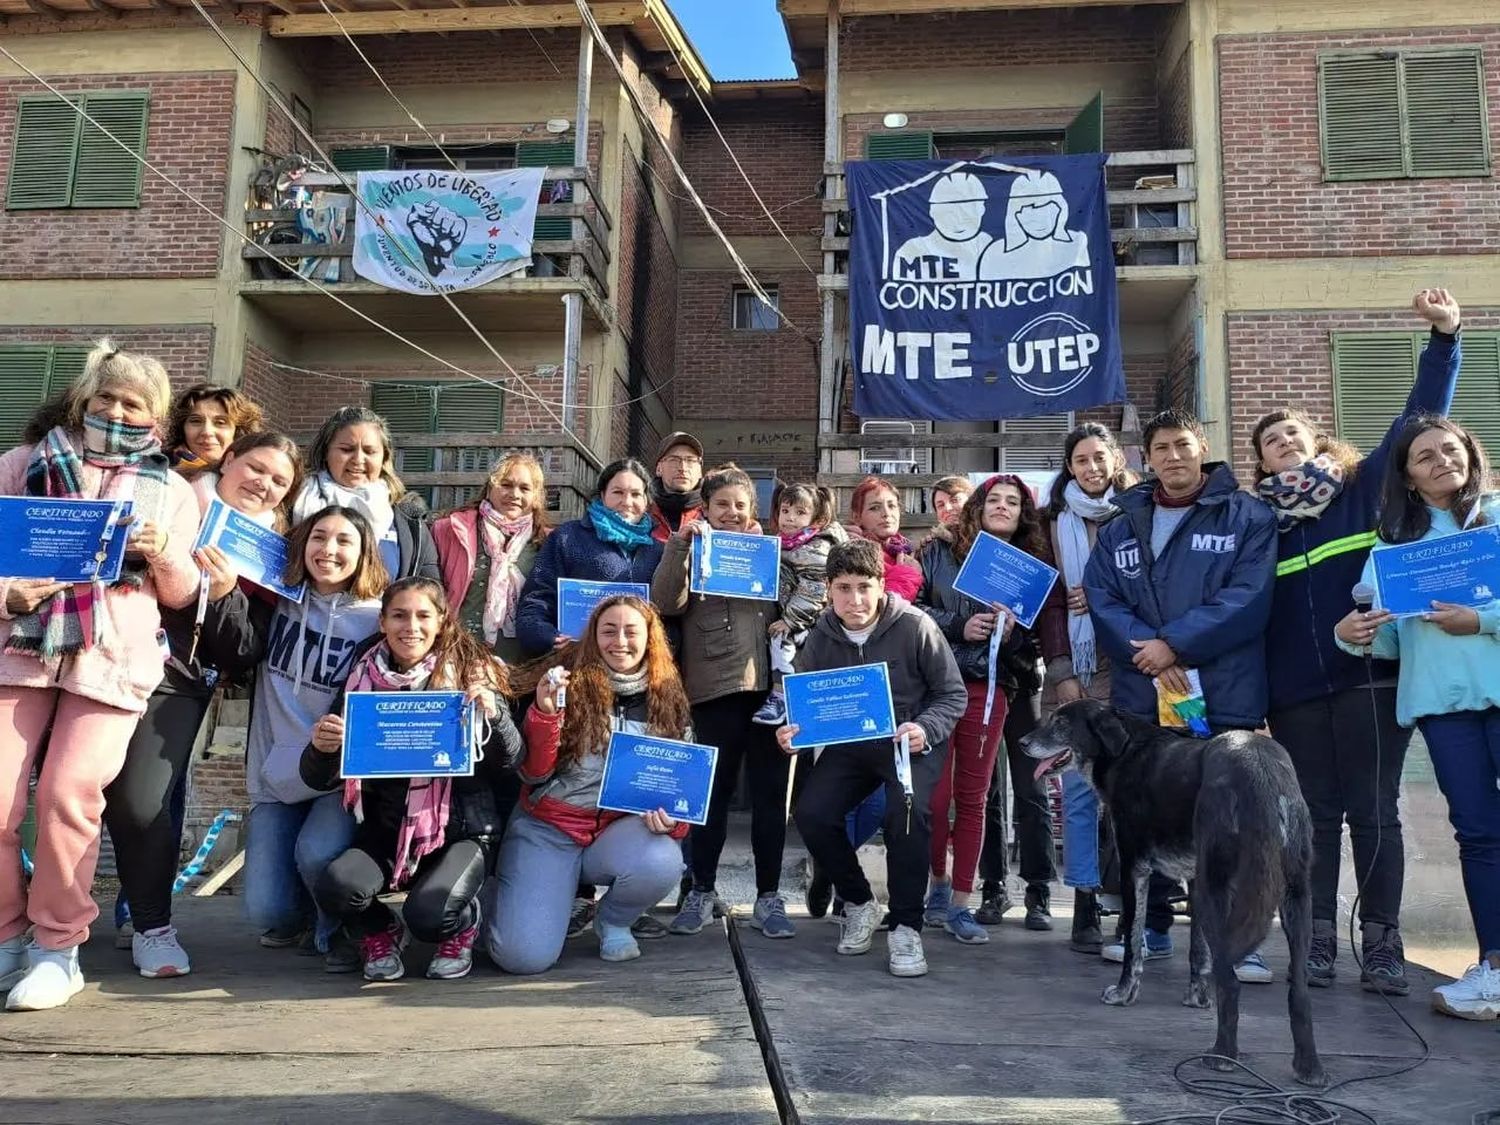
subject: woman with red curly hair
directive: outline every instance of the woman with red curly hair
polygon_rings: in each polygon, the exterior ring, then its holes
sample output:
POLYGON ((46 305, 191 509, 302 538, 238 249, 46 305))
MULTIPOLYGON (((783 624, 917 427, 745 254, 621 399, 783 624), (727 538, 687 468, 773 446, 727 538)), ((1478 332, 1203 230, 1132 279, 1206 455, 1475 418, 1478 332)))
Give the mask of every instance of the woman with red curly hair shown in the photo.
POLYGON ((894 485, 879 477, 871 476, 864 479, 851 494, 849 534, 854 538, 862 538, 875 542, 881 547, 884 561, 886 591, 899 595, 908 602, 916 601, 923 582, 923 572, 914 557, 912 543, 900 532, 902 509, 899 495, 894 485))
POLYGON ((625 961, 641 955, 630 925, 677 884, 683 866, 679 841, 689 829, 659 809, 641 816, 599 809, 598 800, 610 736, 617 731, 674 739, 690 737, 690 707, 660 618, 649 604, 634 596, 614 596, 598 604, 567 670, 559 665, 542 677, 523 727, 527 751, 519 769, 525 788, 501 845, 494 907, 486 911, 486 938, 492 959, 506 973, 543 973, 557 961, 565 942, 575 889, 580 881, 610 888, 598 902, 594 923, 604 961, 625 961))

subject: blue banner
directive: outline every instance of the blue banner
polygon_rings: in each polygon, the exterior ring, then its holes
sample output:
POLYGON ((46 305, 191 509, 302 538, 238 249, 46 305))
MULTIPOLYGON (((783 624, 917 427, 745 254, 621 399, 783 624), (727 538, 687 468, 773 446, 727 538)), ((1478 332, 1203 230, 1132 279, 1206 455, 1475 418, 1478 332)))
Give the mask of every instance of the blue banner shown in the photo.
POLYGON ((1058 576, 1058 571, 1009 543, 987 532, 981 531, 969 551, 953 583, 955 590, 988 606, 999 604, 1012 614, 1024 628, 1032 627, 1058 576))
POLYGON ((1500 598, 1500 525, 1485 526, 1411 543, 1376 546, 1371 552, 1379 606, 1397 616, 1415 615, 1430 612, 1433 600, 1477 608, 1500 598))
POLYGON ((597 805, 601 809, 631 813, 646 813, 660 809, 676 820, 697 825, 706 824, 718 754, 716 747, 615 731, 609 742, 597 805))
POLYGON ((403 692, 351 692, 346 695, 341 775, 347 779, 473 776, 475 764, 472 741, 472 708, 465 704, 462 692, 435 691, 403 692))
POLYGON ((744 534, 710 529, 699 533, 692 541, 690 590, 695 593, 771 601, 777 600, 779 587, 780 541, 778 536, 744 534))
POLYGON ((800 728, 791 745, 797 749, 893 737, 896 727, 887 664, 879 663, 826 671, 786 675, 783 682, 789 723, 800 728))
POLYGON ((557 589, 558 618, 557 627, 560 633, 577 641, 583 637, 590 616, 599 602, 616 595, 633 595, 649 602, 650 590, 648 585, 639 583, 617 583, 563 578, 558 580, 557 589))
POLYGON ((0 576, 13 579, 51 580, 68 583, 111 582, 120 577, 129 528, 118 523, 132 512, 130 501, 56 499, 37 497, 0 497, 0 526, 7 532, 0 536, 0 576))
POLYGON ((845 166, 853 223, 849 267, 850 338, 855 375, 855 412, 862 417, 984 421, 1062 412, 1122 401, 1125 396, 1118 323, 1118 299, 1102 153, 1076 156, 980 160, 848 162, 845 166))
POLYGON ((222 551, 236 574, 295 603, 301 603, 304 590, 303 585, 289 586, 282 581, 288 559, 286 539, 269 528, 261 525, 216 498, 210 503, 193 550, 213 545, 222 551))

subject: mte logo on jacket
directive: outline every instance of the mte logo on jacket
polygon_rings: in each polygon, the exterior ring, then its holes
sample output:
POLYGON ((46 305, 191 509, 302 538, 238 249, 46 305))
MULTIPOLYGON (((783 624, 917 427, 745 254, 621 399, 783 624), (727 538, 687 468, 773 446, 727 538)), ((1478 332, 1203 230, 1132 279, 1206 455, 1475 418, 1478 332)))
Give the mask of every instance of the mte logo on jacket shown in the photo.
POLYGON ((1191 550, 1196 551, 1223 554, 1234 553, 1237 549, 1237 536, 1233 533, 1221 535, 1202 533, 1194 533, 1190 544, 1191 550))
POLYGON ((1114 563, 1117 570, 1127 578, 1138 578, 1141 573, 1141 561, 1139 543, 1134 539, 1129 539, 1120 544, 1114 551, 1114 563))

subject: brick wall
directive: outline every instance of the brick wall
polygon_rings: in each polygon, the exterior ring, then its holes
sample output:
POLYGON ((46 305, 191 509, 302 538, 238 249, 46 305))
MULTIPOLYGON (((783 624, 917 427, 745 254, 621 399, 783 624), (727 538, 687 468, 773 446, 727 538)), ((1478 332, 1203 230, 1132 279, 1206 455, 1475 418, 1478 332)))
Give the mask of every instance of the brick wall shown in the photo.
POLYGON ((156 357, 166 368, 175 391, 197 382, 210 380, 214 330, 210 325, 116 326, 98 325, 94 326, 0 326, 0 343, 22 343, 91 345, 102 337, 107 337, 119 348, 156 357))
MULTIPOLYGON (((139 208, 0 210, 0 278, 213 277, 217 272, 223 232, 161 180, 143 170, 139 208)), ((234 104, 234 74, 216 71, 188 74, 49 76, 49 81, 63 91, 150 90, 146 157, 176 182, 218 211, 224 201, 234 104)), ((8 179, 19 96, 47 92, 29 79, 0 79, 0 200, 8 179)))
MULTIPOLYGON (((713 105, 714 116, 759 193, 789 236, 822 235, 822 215, 817 195, 823 174, 823 112, 821 102, 811 100, 789 104, 757 102, 747 105, 730 102, 713 105)), ((774 228, 700 110, 694 104, 684 111, 683 131, 684 141, 683 165, 692 183, 715 210, 715 220, 727 236, 777 236, 774 228)), ((691 236, 712 236, 696 207, 683 206, 684 234, 691 236)))
MULTIPOLYGON (((571 84, 577 79, 578 43, 576 29, 557 32, 538 31, 454 32, 447 35, 362 36, 359 47, 392 86, 509 82, 561 81, 571 84)), ((306 40, 299 59, 307 73, 317 75, 321 84, 342 88, 380 85, 368 67, 341 36, 306 40)))
MULTIPOLYGON (((943 111, 909 111, 907 130, 931 130, 938 133, 1000 130, 1041 130, 1062 131, 1082 107, 1026 109, 943 111)), ((1151 95, 1130 99, 1122 99, 1105 104, 1105 151, 1146 151, 1163 147, 1156 97, 1151 95)), ((844 117, 844 158, 850 160, 865 159, 865 138, 869 133, 885 131, 881 114, 851 114, 844 117)), ((1121 173, 1137 174, 1137 169, 1120 169, 1121 173)))
POLYGON ((617 386, 613 400, 621 403, 658 387, 659 409, 621 409, 617 421, 626 428, 616 433, 614 444, 622 449, 653 447, 661 429, 649 419, 663 415, 668 424, 679 403, 672 377, 677 356, 678 319, 677 298, 681 276, 678 263, 641 163, 627 144, 619 212, 619 270, 616 297, 617 323, 625 338, 628 360, 634 374, 617 386))
MULTIPOLYGON (((1317 422, 1332 430, 1335 414, 1330 332, 1420 331, 1422 325, 1408 312, 1333 311, 1314 313, 1281 312, 1232 314, 1227 318, 1228 382, 1230 397, 1232 450, 1215 452, 1232 460, 1241 482, 1251 481, 1254 461, 1249 438, 1255 421, 1265 413, 1291 405, 1306 411, 1317 422)), ((1470 329, 1500 329, 1500 308, 1464 308, 1464 325, 1470 329)))
POLYGON ((1319 50, 1480 45, 1485 49, 1489 121, 1492 137, 1500 138, 1500 30, 1500 25, 1433 30, 1310 35, 1262 35, 1223 37, 1218 44, 1222 133, 1225 238, 1228 256, 1250 258, 1489 253, 1500 243, 1500 189, 1492 177, 1323 183, 1318 116, 1317 57, 1319 50))

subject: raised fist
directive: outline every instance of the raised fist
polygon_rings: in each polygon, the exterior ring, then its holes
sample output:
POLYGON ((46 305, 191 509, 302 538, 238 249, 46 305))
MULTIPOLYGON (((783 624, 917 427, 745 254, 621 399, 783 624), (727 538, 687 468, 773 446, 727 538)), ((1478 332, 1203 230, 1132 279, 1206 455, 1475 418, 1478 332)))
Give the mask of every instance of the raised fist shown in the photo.
POLYGON ((417 242, 430 276, 437 277, 447 264, 447 260, 463 241, 467 233, 467 221, 452 211, 432 201, 419 205, 413 205, 407 217, 407 227, 417 242))
POLYGON ((1460 324, 1461 312, 1459 303, 1446 289, 1436 288, 1429 288, 1418 292, 1413 301, 1414 311, 1442 332, 1451 334, 1457 330, 1460 324))

